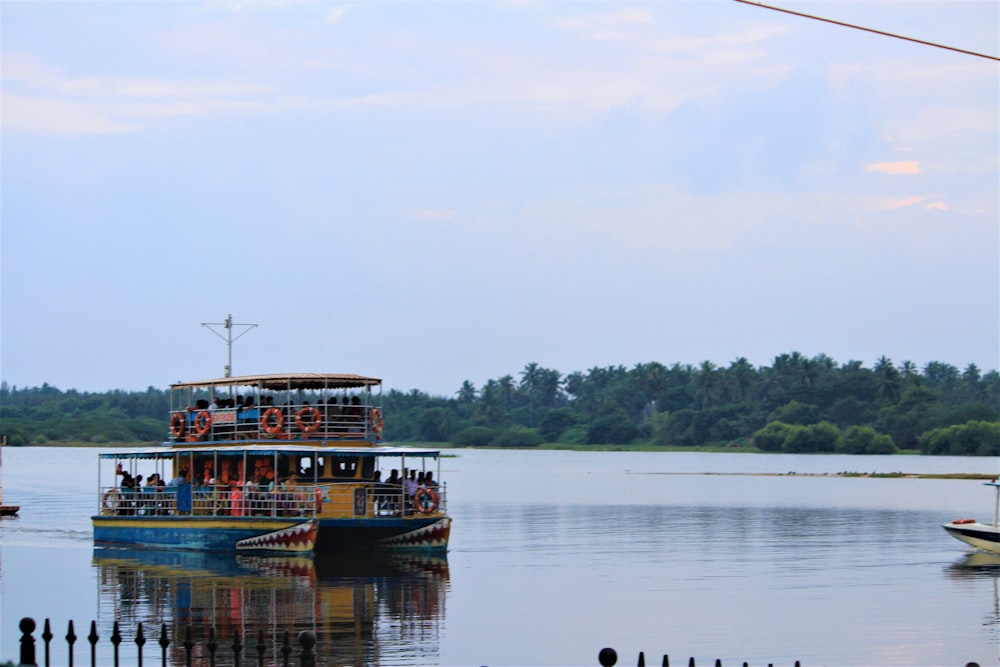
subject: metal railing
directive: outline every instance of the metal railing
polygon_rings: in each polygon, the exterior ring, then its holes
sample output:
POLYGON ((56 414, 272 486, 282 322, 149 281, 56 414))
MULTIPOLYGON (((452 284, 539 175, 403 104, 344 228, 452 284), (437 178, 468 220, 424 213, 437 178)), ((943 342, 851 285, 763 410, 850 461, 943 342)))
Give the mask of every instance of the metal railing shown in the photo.
POLYGON ((277 489, 220 485, 206 485, 178 487, 144 487, 140 490, 124 490, 119 487, 106 487, 101 490, 101 514, 131 516, 169 516, 186 515, 213 516, 277 516, 281 517, 312 516, 316 513, 318 500, 317 487, 313 485, 285 485, 277 489))
MULTIPOLYGON (((602 648, 598 655, 598 662, 603 667, 612 667, 617 664, 618 656, 616 651, 612 648, 602 648)), ((646 667, 644 652, 640 651, 638 655, 637 667, 646 667)), ((668 655, 664 654, 662 658, 662 667, 669 667, 670 663, 668 655)), ((694 657, 690 657, 687 663, 688 667, 696 667, 696 662, 694 657)), ((714 667, 723 667, 720 659, 714 660, 714 667)), ((793 667, 801 667, 800 661, 796 660, 793 667)), ((974 663, 971 663, 965 667, 980 667, 974 663)), ((741 667, 749 667, 749 663, 744 661, 741 667)), ((773 663, 768 663, 768 667, 774 667, 773 663)))
MULTIPOLYGON (((126 641, 119 630, 119 623, 115 620, 109 640, 112 646, 112 667, 119 667, 123 664, 136 664, 140 667, 144 664, 144 646, 152 641, 159 646, 161 667, 183 664, 187 667, 204 664, 206 657, 209 665, 224 663, 239 667, 243 664, 261 667, 315 667, 332 647, 317 647, 317 635, 311 631, 300 631, 293 642, 289 631, 283 632, 280 642, 268 642, 263 627, 258 630, 255 641, 247 644, 238 629, 234 631, 230 641, 217 636, 214 626, 209 628, 204 640, 199 643, 193 639, 194 633, 190 624, 185 627, 183 640, 171 639, 166 624, 160 626, 159 637, 145 638, 143 623, 139 623, 132 641, 135 645, 136 663, 121 656, 121 644, 126 641)), ((38 665, 36 651, 36 640, 33 634, 37 627, 34 619, 21 618, 20 660, 18 666, 38 665)), ((108 664, 107 658, 98 659, 98 645, 101 638, 98 634, 96 621, 91 621, 89 635, 84 638, 90 645, 90 667, 108 664)), ((51 631, 50 620, 45 619, 42 637, 45 667, 50 667, 50 644, 55 637, 51 631)), ((602 667, 614 667, 618 661, 618 654, 613 648, 602 648, 598 654, 598 664, 602 667)), ((74 647, 79 637, 75 634, 73 622, 69 621, 65 639, 68 645, 68 667, 74 666, 74 647)), ((640 651, 636 667, 645 667, 645 654, 640 651)), ((663 655, 661 667, 670 667, 669 655, 663 655)), ((696 667, 695 658, 691 657, 687 662, 688 667, 696 667)), ((964 667, 979 667, 978 663, 968 662, 964 667)), ((721 659, 716 659, 713 666, 722 667, 721 659)), ((793 667, 801 667, 800 661, 796 660, 793 667)), ((749 667, 748 662, 742 662, 742 667, 749 667)))
POLYGON ((418 490, 416 496, 408 496, 400 486, 383 483, 348 481, 318 485, 290 485, 286 483, 275 489, 261 487, 228 485, 205 485, 177 487, 143 487, 139 490, 123 489, 117 486, 100 488, 100 514, 124 516, 217 516, 250 517, 259 516, 290 517, 323 515, 380 518, 442 514, 446 512, 447 500, 446 486, 442 484, 432 489, 418 490))
POLYGON ((172 411, 170 415, 170 437, 173 442, 198 442, 267 439, 289 440, 380 439, 383 427, 382 411, 376 406, 364 404, 339 406, 335 405, 302 403, 277 406, 269 405, 240 408, 191 408, 172 411))
MULTIPOLYGON (((144 633, 143 623, 139 623, 133 641, 136 647, 136 663, 126 659, 122 662, 121 645, 125 640, 119 629, 119 623, 115 620, 109 640, 112 646, 112 666, 119 667, 123 664, 136 664, 143 667, 145 644, 151 641, 159 645, 161 666, 181 664, 190 667, 195 664, 203 664, 206 657, 214 667, 217 659, 232 663, 236 667, 244 664, 271 667, 297 665, 301 667, 316 667, 316 634, 311 631, 298 632, 293 649, 290 632, 285 631, 280 643, 268 643, 264 628, 259 629, 255 643, 246 644, 239 630, 235 630, 229 644, 220 643, 214 627, 210 627, 204 641, 199 644, 194 641, 192 627, 187 625, 181 642, 170 638, 166 623, 161 626, 158 638, 147 638, 144 633), (180 660, 174 655, 168 653, 172 643, 175 651, 180 651, 180 660), (291 656, 297 650, 294 661, 291 656)), ((35 630, 37 626, 32 617, 21 618, 20 658, 18 666, 37 665, 35 630)), ((98 659, 98 645, 101 638, 98 633, 96 621, 91 621, 89 634, 84 638, 89 643, 90 667, 109 664, 107 658, 98 659)), ((45 619, 43 631, 40 636, 43 642, 44 666, 50 667, 50 644, 55 637, 52 633, 49 619, 45 619)), ((68 667, 74 667, 74 646, 79 638, 75 633, 73 622, 70 619, 65 639, 68 646, 68 667)))

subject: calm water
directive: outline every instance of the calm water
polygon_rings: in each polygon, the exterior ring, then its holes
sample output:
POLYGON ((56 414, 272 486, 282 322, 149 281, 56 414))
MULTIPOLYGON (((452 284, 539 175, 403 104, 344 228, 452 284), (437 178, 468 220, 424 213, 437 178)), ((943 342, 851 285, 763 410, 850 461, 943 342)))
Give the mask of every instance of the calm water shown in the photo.
MULTIPOLYGON (((997 665, 1000 648, 1000 559, 975 554, 941 530, 940 524, 958 517, 992 518, 993 491, 975 481, 788 476, 784 473, 891 472, 999 472, 996 459, 459 450, 442 465, 454 525, 448 558, 352 562, 327 559, 269 559, 93 549, 89 517, 96 504, 97 449, 4 448, 4 502, 23 506, 19 518, 0 521, 0 661, 17 658, 20 617, 51 618, 58 637, 72 618, 78 635, 85 635, 93 618, 106 638, 115 619, 121 620, 128 641, 136 621, 181 627, 188 622, 213 622, 228 640, 233 629, 266 627, 270 639, 286 630, 314 629, 326 648, 325 665, 597 665, 597 652, 606 645, 619 650, 619 665, 633 665, 640 649, 654 665, 666 652, 674 664, 698 663, 802 665, 997 665)), ((81 663, 90 648, 81 640, 75 658, 81 663)), ((55 651, 53 664, 65 664, 65 648, 55 651)))

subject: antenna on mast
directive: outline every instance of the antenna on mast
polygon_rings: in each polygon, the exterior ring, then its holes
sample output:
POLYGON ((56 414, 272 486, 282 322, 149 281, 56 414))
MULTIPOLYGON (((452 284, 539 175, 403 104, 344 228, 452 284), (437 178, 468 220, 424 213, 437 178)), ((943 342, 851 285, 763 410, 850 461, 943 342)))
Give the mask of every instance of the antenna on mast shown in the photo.
POLYGON ((253 328, 257 327, 257 324, 243 324, 233 323, 231 313, 223 323, 202 323, 202 325, 208 328, 227 343, 228 358, 228 362, 225 368, 224 377, 231 377, 232 361, 232 343, 253 328), (248 327, 234 338, 232 332, 234 326, 248 327), (226 330, 226 336, 211 327, 220 326, 226 330))

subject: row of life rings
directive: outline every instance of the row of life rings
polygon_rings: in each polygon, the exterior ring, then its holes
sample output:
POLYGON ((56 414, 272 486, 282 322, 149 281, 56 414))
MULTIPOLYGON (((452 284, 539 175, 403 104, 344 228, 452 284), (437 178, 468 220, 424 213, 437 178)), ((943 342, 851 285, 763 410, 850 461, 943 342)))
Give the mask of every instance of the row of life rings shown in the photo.
MULTIPOLYGON (((211 423, 211 416, 207 410, 201 410, 195 416, 192 427, 196 435, 201 436, 205 435, 209 430, 211 423)), ((180 437, 184 435, 186 428, 186 418, 184 413, 177 412, 172 415, 170 421, 170 428, 171 434, 175 437, 180 437)))
MULTIPOLYGON (((322 417, 320 412, 316 407, 308 406, 299 410, 295 415, 296 427, 305 435, 313 432, 319 428, 322 422, 322 417)), ((281 432, 284 425, 284 414, 278 407, 270 407, 261 415, 261 428, 270 435, 276 435, 281 432)), ((196 415, 193 422, 193 430, 196 435, 203 436, 208 432, 212 421, 210 413, 206 410, 201 410, 196 415)), ((173 437, 179 438, 184 435, 186 428, 186 415, 181 412, 175 412, 170 418, 170 432, 173 437)), ((381 411, 377 408, 373 408, 370 414, 370 419, 373 431, 377 435, 381 435, 384 425, 381 411)))

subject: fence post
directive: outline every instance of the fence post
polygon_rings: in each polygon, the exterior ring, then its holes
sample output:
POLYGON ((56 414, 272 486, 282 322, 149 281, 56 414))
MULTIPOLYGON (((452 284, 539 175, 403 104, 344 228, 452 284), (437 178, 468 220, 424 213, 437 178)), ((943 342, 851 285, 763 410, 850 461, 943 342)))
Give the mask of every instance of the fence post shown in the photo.
POLYGON ((186 667, 192 667, 192 652, 194 645, 192 638, 192 630, 190 624, 186 626, 185 635, 185 639, 182 645, 184 647, 186 654, 186 667))
POLYGON ((119 667, 119 647, 122 640, 119 629, 119 622, 116 620, 113 625, 113 631, 110 640, 113 645, 113 661, 114 667, 119 667))
POLYGON ((134 641, 137 646, 138 653, 137 660, 138 667, 143 667, 143 648, 146 641, 144 634, 142 621, 138 624, 136 637, 134 641))
POLYGON ((73 667, 74 663, 74 647, 77 637, 75 634, 73 621, 69 619, 67 633, 65 637, 68 644, 69 653, 68 660, 69 667, 73 667))
POLYGON ((20 660, 19 665, 36 665, 35 656, 35 639, 30 635, 36 628, 35 621, 29 617, 21 618, 19 625, 22 635, 20 642, 20 660))
POLYGON ((267 649, 267 645, 265 642, 265 635, 263 627, 259 628, 256 648, 258 653, 258 667, 264 667, 264 657, 267 649))
POLYGON ((167 667, 167 651, 170 641, 167 632, 167 627, 164 622, 161 626, 161 634, 158 642, 161 648, 161 667, 167 667))
POLYGON ((40 636, 43 641, 44 658, 44 663, 45 667, 49 667, 50 663, 50 645, 51 641, 54 636, 51 631, 50 619, 46 618, 44 622, 42 634, 40 636))
POLYGON ((214 625, 210 627, 206 646, 209 652, 209 663, 210 667, 215 667, 215 661, 216 651, 218 647, 218 643, 216 640, 215 626, 214 625))
POLYGON ((314 632, 310 631, 303 631, 298 634, 298 641, 302 649, 300 656, 300 663, 301 667, 315 667, 315 656, 314 647, 316 643, 316 636, 314 632))
POLYGON ((240 667, 241 663, 240 658, 243 647, 241 640, 241 634, 239 628, 235 628, 234 631, 234 637, 232 646, 234 657, 234 667, 240 667))
POLYGON ((282 662, 282 667, 289 667, 289 656, 292 650, 289 631, 284 632, 282 644, 280 650, 283 659, 282 662))
POLYGON ((97 633, 96 624, 96 620, 92 620, 90 632, 87 639, 91 647, 91 667, 96 667, 96 645, 99 639, 99 635, 97 633))

